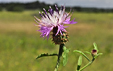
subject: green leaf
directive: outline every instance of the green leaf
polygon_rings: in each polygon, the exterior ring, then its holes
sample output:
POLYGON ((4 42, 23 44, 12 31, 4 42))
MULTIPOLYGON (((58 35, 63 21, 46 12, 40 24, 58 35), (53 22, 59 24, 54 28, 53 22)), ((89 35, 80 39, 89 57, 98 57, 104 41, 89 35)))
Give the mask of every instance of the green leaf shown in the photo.
POLYGON ((104 53, 99 53, 93 58, 97 58, 98 56, 103 54, 104 53))
POLYGON ((98 54, 98 50, 99 51, 95 42, 93 44, 95 51, 96 49, 98 54))
POLYGON ((91 52, 86 51, 84 52, 91 55, 91 52))
POLYGON ((63 66, 65 66, 67 64, 68 58, 69 49, 67 49, 64 45, 63 50, 64 51, 62 55, 63 59, 63 66))
POLYGON ((73 52, 77 52, 81 54, 89 61, 91 60, 83 53, 83 52, 78 50, 74 50, 73 52))
POLYGON ((79 71, 80 68, 82 63, 82 56, 79 56, 77 69, 79 71))
POLYGON ((78 63, 79 66, 81 66, 82 62, 82 56, 79 56, 78 63))

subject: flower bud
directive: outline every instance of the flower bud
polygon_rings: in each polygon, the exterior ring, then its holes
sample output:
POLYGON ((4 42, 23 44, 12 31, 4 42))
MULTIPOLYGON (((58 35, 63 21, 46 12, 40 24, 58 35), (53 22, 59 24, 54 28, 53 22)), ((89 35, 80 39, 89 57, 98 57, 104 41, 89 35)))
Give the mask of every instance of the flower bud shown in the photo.
POLYGON ((93 49, 91 53, 93 55, 91 56, 96 56, 97 54, 97 50, 93 49))

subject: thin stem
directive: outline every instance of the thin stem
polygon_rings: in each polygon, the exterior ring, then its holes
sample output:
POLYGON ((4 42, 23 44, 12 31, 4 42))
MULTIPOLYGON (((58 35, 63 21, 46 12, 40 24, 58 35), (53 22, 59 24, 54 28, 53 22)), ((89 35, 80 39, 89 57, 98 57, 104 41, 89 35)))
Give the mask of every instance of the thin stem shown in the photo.
POLYGON ((62 55, 63 51, 63 47, 66 46, 64 44, 60 44, 59 52, 57 62, 56 66, 54 71, 57 71, 60 63, 60 59, 62 55))
POLYGON ((92 64, 95 59, 94 57, 91 61, 90 60, 88 64, 87 64, 79 70, 77 71, 81 71, 87 67, 92 64))
POLYGON ((58 54, 52 53, 54 54, 42 53, 44 54, 40 54, 36 59, 47 56, 58 56, 58 54))

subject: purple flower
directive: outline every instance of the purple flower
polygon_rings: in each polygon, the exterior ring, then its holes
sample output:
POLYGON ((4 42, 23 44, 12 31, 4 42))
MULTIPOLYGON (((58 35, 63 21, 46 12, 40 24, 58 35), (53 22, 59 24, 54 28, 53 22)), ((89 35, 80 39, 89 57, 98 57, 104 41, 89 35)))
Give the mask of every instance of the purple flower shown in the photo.
POLYGON ((73 21, 75 20, 70 21, 71 16, 70 13, 65 12, 65 8, 63 5, 59 11, 58 8, 55 4, 55 6, 56 10, 54 10, 50 7, 48 11, 50 12, 47 12, 43 7, 44 12, 41 13, 39 12, 40 17, 41 15, 41 19, 39 19, 36 17, 35 16, 36 20, 35 20, 38 24, 40 25, 38 25, 40 29, 37 31, 40 31, 42 33, 41 36, 41 37, 45 37, 46 39, 46 36, 48 40, 51 31, 56 27, 58 27, 56 34, 56 36, 59 32, 61 35, 63 30, 64 31, 66 32, 65 28, 67 27, 63 25, 66 24, 74 24, 78 22, 73 21))

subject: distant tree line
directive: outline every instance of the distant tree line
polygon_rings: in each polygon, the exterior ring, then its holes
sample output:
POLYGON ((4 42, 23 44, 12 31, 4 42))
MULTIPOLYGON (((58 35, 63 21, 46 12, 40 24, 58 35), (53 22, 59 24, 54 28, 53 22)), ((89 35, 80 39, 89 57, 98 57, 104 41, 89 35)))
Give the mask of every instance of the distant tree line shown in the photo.
MULTIPOLYGON (((34 1, 36 2, 26 3, 0 3, 0 11, 3 11, 1 10, 6 9, 8 11, 14 11, 21 12, 25 10, 32 10, 46 8, 47 10, 49 6, 53 6, 56 4, 54 4, 52 5, 44 3, 45 2, 34 1)), ((66 7, 66 10, 69 11, 70 11, 70 9, 72 8, 72 10, 79 12, 96 12, 94 13, 103 12, 113 12, 113 9, 109 9, 99 8, 88 8, 82 7, 78 7, 74 6, 76 7, 71 7, 71 8, 70 7, 66 7)), ((52 7, 52 8, 53 8, 54 7, 52 7)))

